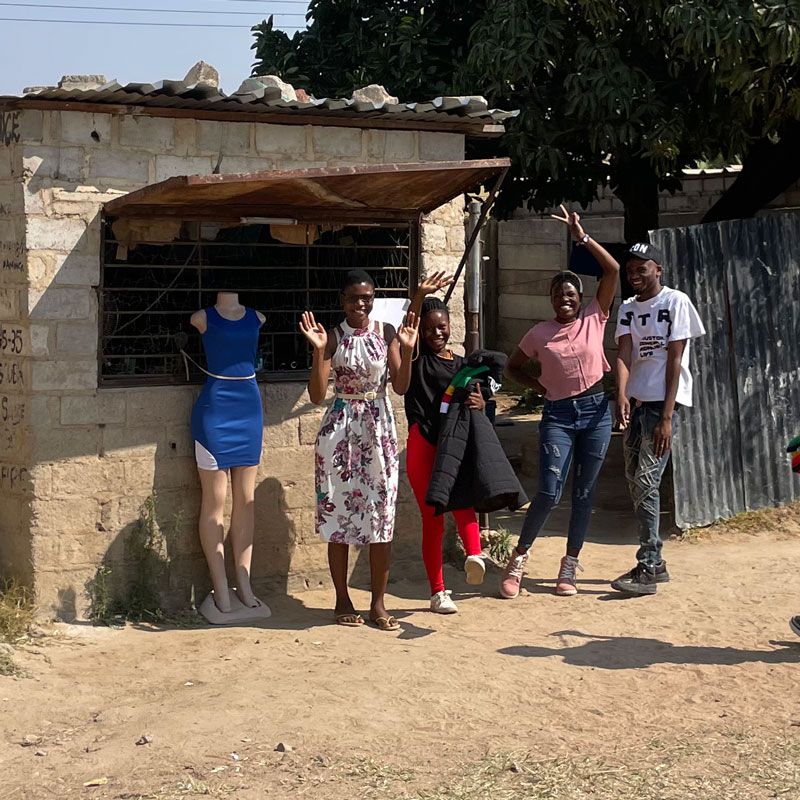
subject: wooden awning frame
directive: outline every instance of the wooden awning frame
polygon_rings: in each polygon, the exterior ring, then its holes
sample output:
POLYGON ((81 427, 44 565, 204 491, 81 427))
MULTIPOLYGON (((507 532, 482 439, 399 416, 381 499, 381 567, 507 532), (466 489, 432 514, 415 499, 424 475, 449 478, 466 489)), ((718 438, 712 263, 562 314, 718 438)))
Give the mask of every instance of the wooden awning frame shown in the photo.
POLYGON ((231 221, 249 217, 287 218, 302 222, 396 223, 417 221, 420 215, 432 211, 457 196, 495 178, 494 195, 510 165, 508 158, 419 163, 403 163, 217 175, 176 176, 108 201, 103 208, 107 215, 153 218, 166 217, 188 220, 231 221))

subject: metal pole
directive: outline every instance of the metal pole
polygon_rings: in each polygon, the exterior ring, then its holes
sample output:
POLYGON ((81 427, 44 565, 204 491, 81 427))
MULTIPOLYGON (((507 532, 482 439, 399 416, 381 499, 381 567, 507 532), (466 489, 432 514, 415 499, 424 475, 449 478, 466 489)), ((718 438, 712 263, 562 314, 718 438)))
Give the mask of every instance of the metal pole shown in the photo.
MULTIPOLYGON (((482 346, 483 332, 480 324, 482 309, 482 278, 483 254, 481 235, 477 234, 469 254, 469 258, 465 278, 465 321, 466 325, 465 346, 465 352, 468 354, 482 346)), ((469 203, 469 233, 473 233, 485 217, 482 213, 482 203, 474 201, 469 203)), ((489 514, 485 513, 479 513, 479 529, 485 536, 490 530, 489 514)))
MULTIPOLYGON (((465 340, 465 353, 470 354, 480 346, 480 310, 482 249, 480 235, 474 237, 474 243, 469 253, 469 257, 465 280, 465 323, 466 327, 465 340)), ((470 236, 478 227, 482 209, 480 202, 474 201, 469 203, 469 228, 470 236)))
POLYGON ((446 305, 450 299, 475 241, 504 180, 509 168, 505 168, 498 176, 492 189, 487 199, 483 204, 478 223, 472 232, 467 243, 458 267, 454 275, 454 280, 445 295, 444 302, 446 305))

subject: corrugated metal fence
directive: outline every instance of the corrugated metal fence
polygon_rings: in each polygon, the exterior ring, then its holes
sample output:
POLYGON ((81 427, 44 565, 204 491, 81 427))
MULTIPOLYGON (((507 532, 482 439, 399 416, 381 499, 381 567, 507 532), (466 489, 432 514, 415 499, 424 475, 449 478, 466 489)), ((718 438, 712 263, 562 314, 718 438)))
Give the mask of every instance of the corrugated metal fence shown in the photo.
POLYGON ((800 214, 794 213, 655 231, 650 238, 664 252, 664 283, 687 293, 697 307, 707 329, 707 335, 692 344, 692 370, 695 377, 694 407, 683 414, 681 430, 674 443, 673 464, 676 523, 682 528, 701 525, 745 511, 783 505, 800 499, 800 477, 791 472, 786 445, 800 430, 800 214))

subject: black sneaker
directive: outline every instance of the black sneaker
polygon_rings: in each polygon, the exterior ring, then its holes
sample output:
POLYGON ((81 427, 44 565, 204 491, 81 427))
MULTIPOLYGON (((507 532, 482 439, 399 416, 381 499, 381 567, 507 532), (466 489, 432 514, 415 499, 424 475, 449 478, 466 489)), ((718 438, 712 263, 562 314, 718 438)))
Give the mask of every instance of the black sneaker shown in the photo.
POLYGON ((667 566, 666 561, 662 560, 659 565, 655 566, 656 579, 656 583, 665 583, 670 581, 670 577, 667 570, 667 566))
POLYGON ((789 623, 792 630, 796 635, 800 636, 800 615, 791 618, 789 623))
POLYGON ((616 590, 622 592, 639 595, 650 595, 656 593, 658 579, 655 569, 649 569, 641 564, 637 564, 635 568, 622 575, 611 583, 611 587, 616 590))

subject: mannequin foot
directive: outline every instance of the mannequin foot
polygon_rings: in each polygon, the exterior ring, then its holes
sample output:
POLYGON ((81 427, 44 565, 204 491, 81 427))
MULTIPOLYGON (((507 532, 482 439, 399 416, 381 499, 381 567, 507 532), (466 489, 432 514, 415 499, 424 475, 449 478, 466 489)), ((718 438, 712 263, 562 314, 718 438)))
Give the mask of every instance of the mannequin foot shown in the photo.
POLYGON ((224 591, 218 591, 216 590, 212 591, 212 595, 216 608, 222 613, 230 613, 232 607, 231 604, 229 589, 226 587, 224 591))
POLYGON ((261 604, 257 597, 253 593, 251 588, 248 586, 240 586, 235 589, 236 594, 241 603, 248 608, 258 608, 261 604))

